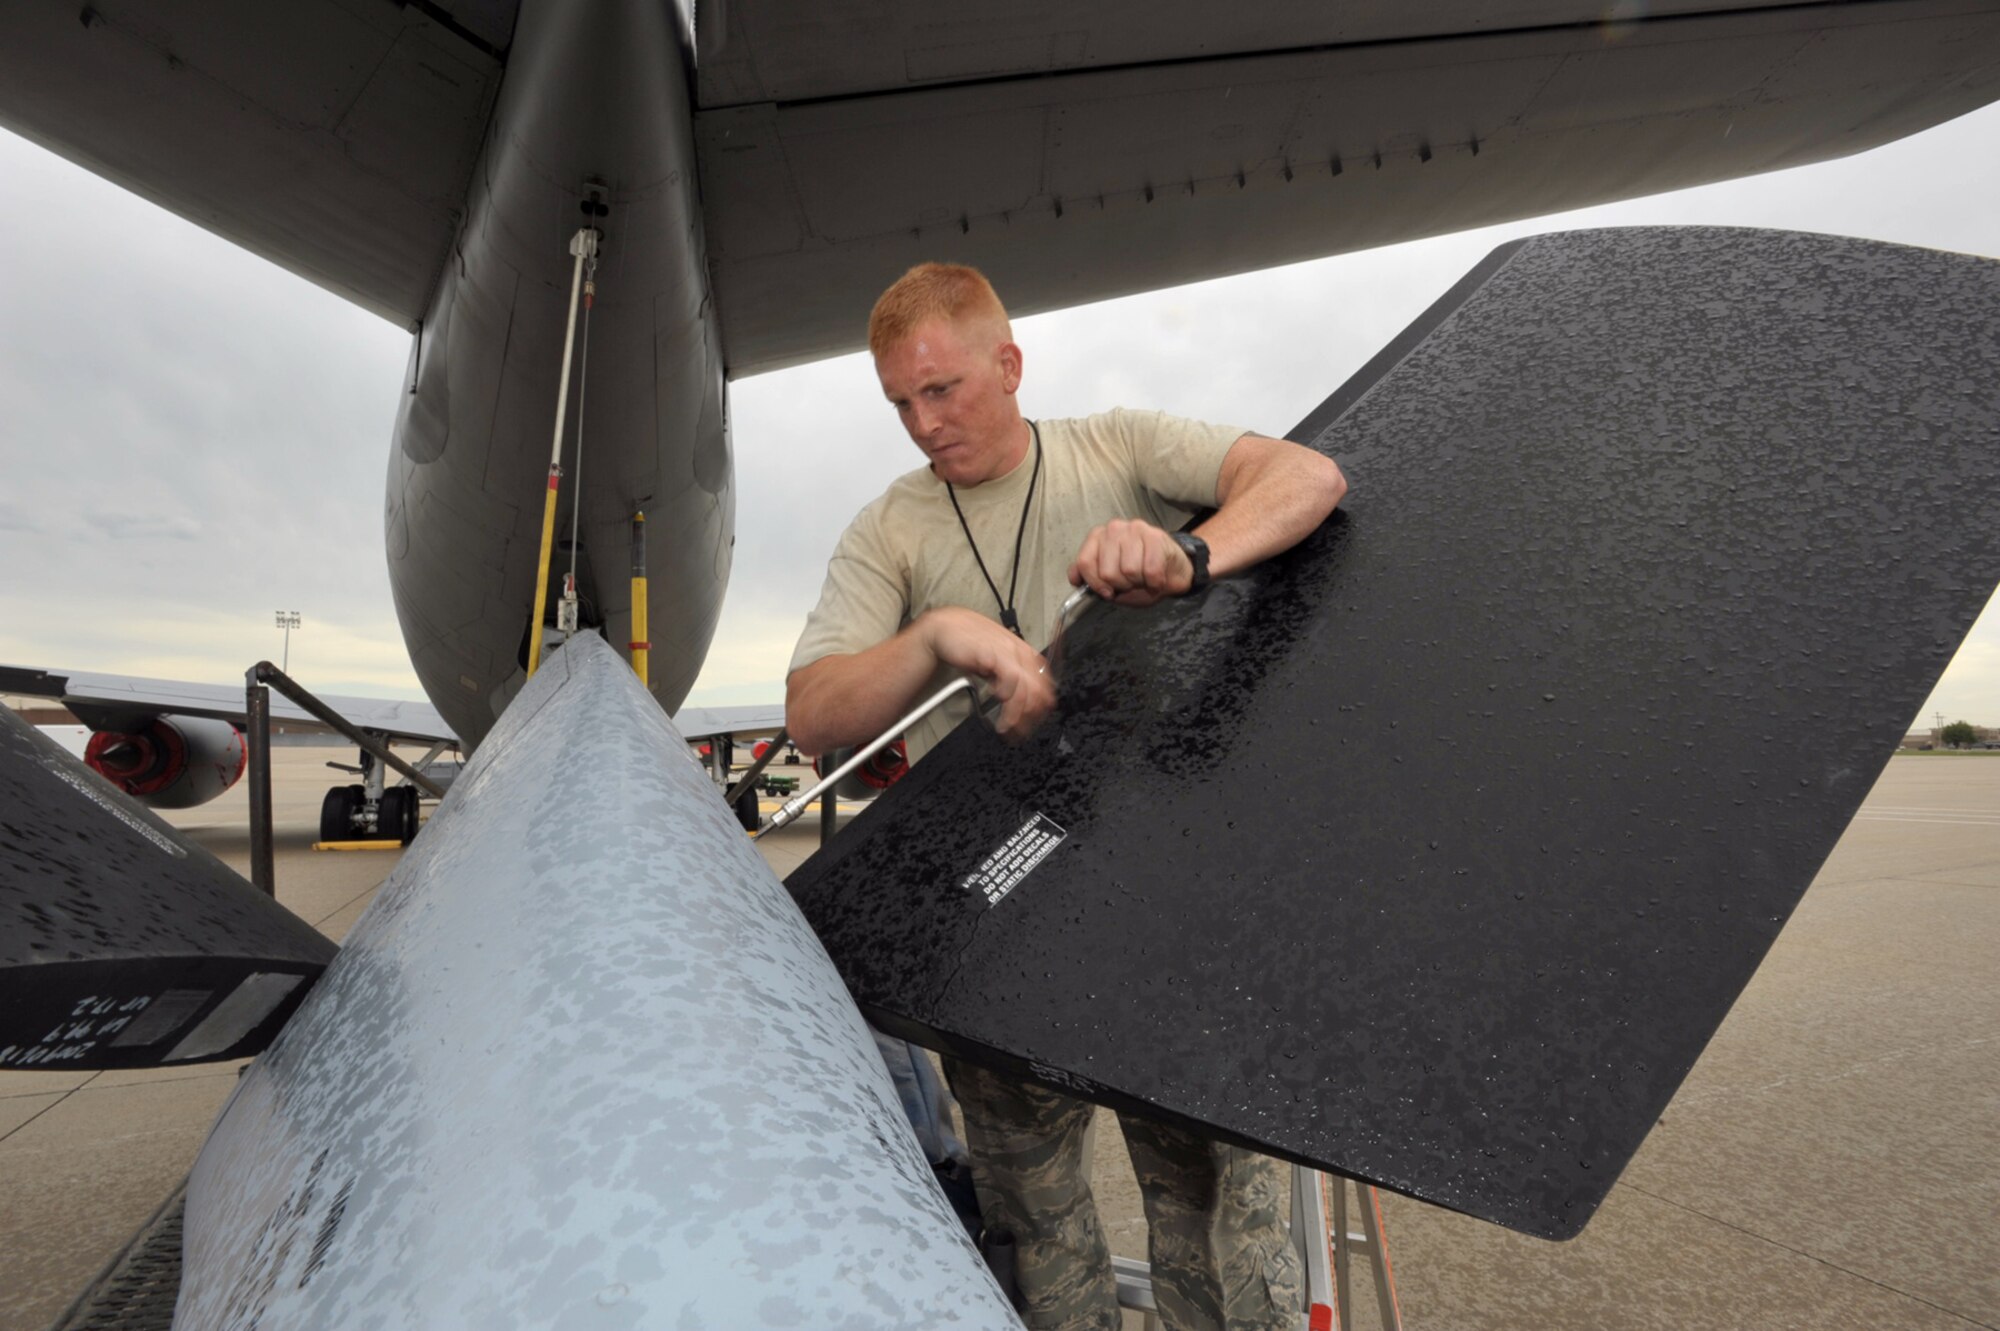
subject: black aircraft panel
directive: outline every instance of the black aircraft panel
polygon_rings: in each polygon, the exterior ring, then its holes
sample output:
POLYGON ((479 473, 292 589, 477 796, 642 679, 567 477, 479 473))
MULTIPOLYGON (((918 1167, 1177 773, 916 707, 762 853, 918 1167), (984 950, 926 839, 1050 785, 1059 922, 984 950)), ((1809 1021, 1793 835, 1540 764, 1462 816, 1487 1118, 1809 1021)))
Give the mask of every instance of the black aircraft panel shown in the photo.
POLYGON ((0 1067, 68 1071, 194 1063, 253 1055, 273 1038, 336 951, 335 945, 131 798, 110 786, 8 709, 0 708, 0 1067))
POLYGON ((963 727, 789 882, 871 1020, 937 1047, 1550 1238, 1578 1233, 1660 1114, 1846 826, 2000 575, 2000 394, 2000 263, 1827 236, 1705 229, 1648 229, 1548 235, 1499 249, 1292 434, 1340 460, 1353 488, 1338 515, 1293 553, 1197 596, 1143 613, 1093 606, 1065 642, 1059 711, 1029 743, 1009 748, 978 724, 963 727))

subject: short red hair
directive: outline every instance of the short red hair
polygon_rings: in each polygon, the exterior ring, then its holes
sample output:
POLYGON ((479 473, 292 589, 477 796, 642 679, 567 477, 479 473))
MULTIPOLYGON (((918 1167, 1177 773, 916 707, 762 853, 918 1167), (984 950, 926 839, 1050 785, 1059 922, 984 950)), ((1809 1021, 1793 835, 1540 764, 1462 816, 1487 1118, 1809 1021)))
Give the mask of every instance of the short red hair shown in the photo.
POLYGON ((955 324, 986 322, 996 326, 1002 342, 1013 340, 1005 309, 986 276, 969 266, 929 262, 911 268, 878 298, 869 321, 869 349, 877 358, 906 338, 921 322, 941 317, 955 324))

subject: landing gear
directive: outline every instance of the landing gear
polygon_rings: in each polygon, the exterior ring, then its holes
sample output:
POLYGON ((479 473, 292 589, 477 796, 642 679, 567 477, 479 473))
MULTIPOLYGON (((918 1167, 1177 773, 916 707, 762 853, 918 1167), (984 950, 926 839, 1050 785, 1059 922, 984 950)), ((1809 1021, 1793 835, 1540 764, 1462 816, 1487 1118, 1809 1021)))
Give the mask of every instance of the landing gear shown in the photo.
POLYGON ((415 786, 403 785, 384 791, 379 820, 381 834, 385 837, 393 837, 407 847, 414 839, 420 826, 419 793, 415 786))
POLYGON ((394 839, 407 846, 414 840, 420 825, 419 791, 413 786, 400 786, 384 790, 370 819, 364 787, 357 785, 329 788, 322 802, 319 839, 324 842, 362 839, 394 839))
POLYGON ((358 767, 329 763, 337 769, 361 774, 365 783, 338 786, 328 790, 321 804, 320 841, 394 839, 407 846, 414 840, 420 825, 420 793, 413 784, 385 788, 383 766, 364 750, 358 767))
MULTIPOLYGON (((726 797, 732 777, 734 742, 732 735, 723 734, 712 737, 703 747, 712 778, 726 797)), ((732 805, 732 810, 740 825, 747 831, 757 831, 761 822, 761 812, 755 783, 750 783, 732 805)))
POLYGON ((322 802, 319 840, 324 841, 344 841, 355 838, 357 821, 365 800, 364 788, 359 785, 335 786, 326 792, 322 802))

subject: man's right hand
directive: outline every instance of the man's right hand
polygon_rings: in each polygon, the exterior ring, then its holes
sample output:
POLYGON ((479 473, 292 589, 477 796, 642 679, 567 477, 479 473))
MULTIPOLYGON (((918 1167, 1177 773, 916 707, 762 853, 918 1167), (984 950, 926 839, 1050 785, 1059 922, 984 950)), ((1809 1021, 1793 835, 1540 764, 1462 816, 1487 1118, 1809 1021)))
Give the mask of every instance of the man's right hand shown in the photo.
POLYGON ((940 662, 985 681, 1002 706, 995 723, 999 736, 1014 742, 1026 738, 1054 708, 1057 692, 1045 658, 1019 637, 992 620, 966 609, 954 607, 927 611, 913 624, 929 651, 940 662))
POLYGON ((859 653, 828 655, 788 675, 786 713, 788 730, 804 752, 817 756, 842 746, 866 743, 902 717, 929 689, 941 663, 985 682, 1002 705, 996 724, 999 734, 1013 741, 1026 737, 1054 706, 1055 689, 1044 657, 999 624, 962 607, 928 611, 886 640, 859 653))

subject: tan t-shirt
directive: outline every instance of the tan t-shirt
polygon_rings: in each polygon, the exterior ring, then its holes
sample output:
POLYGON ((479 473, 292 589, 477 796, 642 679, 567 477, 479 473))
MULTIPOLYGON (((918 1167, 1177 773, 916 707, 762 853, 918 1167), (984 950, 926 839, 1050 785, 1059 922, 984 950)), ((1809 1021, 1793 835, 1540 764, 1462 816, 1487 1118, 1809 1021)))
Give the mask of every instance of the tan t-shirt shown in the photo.
MULTIPOLYGON (((1113 518, 1139 518, 1175 531, 1199 509, 1213 507, 1223 458, 1245 430, 1137 410, 1119 409, 1086 418, 1039 421, 1042 462, 1021 540, 1021 569, 1014 603, 1023 637, 1038 648, 1050 642, 1055 615, 1070 592, 1067 571, 1088 532, 1113 518)), ((905 474, 859 514, 837 543, 822 591, 789 665, 795 671, 826 656, 857 653, 884 641, 927 610, 948 606, 967 607, 998 621, 1000 606, 981 573, 943 482, 926 467, 905 474)), ((1001 597, 1006 597, 1013 569, 1015 540, 1035 465, 1032 444, 1021 463, 1006 475, 974 487, 958 487, 958 504, 1001 597)), ((971 700, 959 698, 915 726, 906 737, 912 762, 921 757, 972 711, 971 700)), ((939 671, 931 687, 940 687, 954 676, 949 669, 939 671)))

